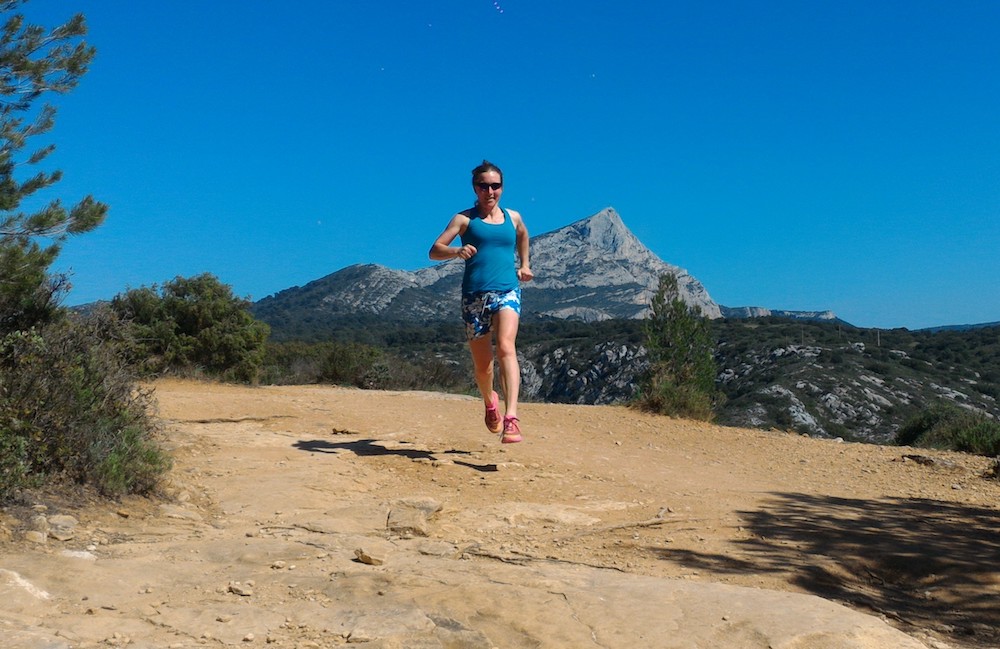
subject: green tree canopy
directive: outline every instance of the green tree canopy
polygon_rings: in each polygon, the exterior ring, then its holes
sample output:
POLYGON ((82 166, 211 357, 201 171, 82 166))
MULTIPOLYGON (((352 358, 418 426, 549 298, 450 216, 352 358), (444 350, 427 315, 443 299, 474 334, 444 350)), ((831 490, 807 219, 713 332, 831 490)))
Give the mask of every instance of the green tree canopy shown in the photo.
POLYGON ((201 371, 224 378, 250 382, 256 381, 262 368, 269 328, 250 314, 250 301, 235 297, 230 286, 220 282, 215 276, 206 273, 189 278, 178 277, 162 286, 134 289, 115 297, 112 302, 112 309, 132 322, 137 343, 135 353, 139 362, 145 364, 147 370, 156 373, 170 370, 201 371))
POLYGON ((66 237, 92 230, 103 221, 108 207, 88 196, 67 210, 57 199, 47 202, 35 194, 59 181, 61 173, 37 168, 53 150, 53 145, 28 145, 53 127, 55 108, 37 101, 47 93, 65 93, 75 87, 94 55, 94 49, 81 40, 87 29, 82 14, 51 30, 29 24, 15 11, 24 0, 0 1, 0 503, 20 489, 67 477, 93 485, 108 494, 143 493, 152 490, 170 462, 156 441, 156 427, 150 416, 151 396, 137 389, 123 350, 128 348, 127 329, 105 310, 82 317, 55 317, 68 313, 57 305, 67 279, 48 271, 66 237))
POLYGON ((56 109, 47 103, 38 106, 38 101, 48 93, 65 93, 73 89, 86 71, 96 51, 82 39, 88 30, 82 13, 50 30, 28 23, 17 10, 25 0, 0 0, 0 109, 0 333, 28 328, 51 317, 56 311, 58 297, 67 284, 64 277, 50 277, 49 268, 58 255, 62 243, 68 236, 90 231, 98 226, 106 216, 107 206, 88 196, 67 209, 57 198, 46 202, 34 195, 59 181, 62 175, 59 170, 45 171, 38 167, 54 149, 52 143, 29 147, 32 140, 49 132, 54 124, 56 109))
POLYGON ((713 354, 714 342, 709 322, 696 307, 689 306, 681 299, 676 276, 667 273, 660 278, 658 289, 651 301, 651 313, 644 322, 645 344, 649 358, 649 370, 643 382, 639 406, 660 413, 709 420, 712 416, 712 409, 718 395, 715 385, 717 369, 713 354))

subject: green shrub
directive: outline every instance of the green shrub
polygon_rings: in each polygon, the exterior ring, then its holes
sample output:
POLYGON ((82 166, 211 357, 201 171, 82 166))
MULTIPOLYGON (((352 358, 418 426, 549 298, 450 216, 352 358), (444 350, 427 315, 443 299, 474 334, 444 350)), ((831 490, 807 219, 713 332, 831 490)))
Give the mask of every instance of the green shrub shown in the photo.
POLYGON ((0 502, 7 500, 14 489, 31 485, 28 457, 27 440, 23 437, 16 435, 9 429, 0 428, 0 502))
POLYGON ((165 457, 157 445, 150 443, 147 429, 137 424, 106 427, 93 441, 90 447, 90 460, 95 481, 105 493, 117 494, 150 492, 156 484, 161 473, 168 465, 165 457))
POLYGON ((976 421, 972 422, 956 431, 953 442, 955 450, 991 457, 1000 456, 1000 423, 982 416, 976 421))
POLYGON ((642 410, 679 417, 708 421, 713 418, 713 395, 705 391, 695 384, 679 382, 662 370, 652 372, 649 378, 640 389, 635 405, 642 410))
POLYGON ((993 383, 976 382, 972 387, 979 392, 996 400, 1000 401, 1000 385, 993 383))
POLYGON ((265 347, 265 354, 261 382, 267 384, 290 385, 302 385, 319 383, 323 358, 330 344, 325 343, 309 343, 294 341, 292 342, 268 342, 265 347))
POLYGON ((167 372, 202 373, 225 380, 250 383, 259 382, 264 361, 265 343, 269 334, 269 326, 254 319, 250 312, 250 301, 236 297, 230 288, 208 272, 191 278, 178 277, 164 284, 162 288, 146 287, 130 290, 112 299, 111 308, 132 324, 134 344, 131 353, 137 364, 148 374, 158 374, 167 372))
POLYGON ((869 361, 864 364, 865 369, 874 373, 886 376, 892 375, 892 369, 890 364, 880 361, 869 361))
POLYGON ((12 332, 0 340, 0 499, 7 498, 16 489, 61 477, 93 485, 106 494, 145 493, 153 489, 162 473, 169 467, 169 460, 156 443, 157 430, 150 415, 151 394, 136 387, 135 378, 123 355, 126 326, 104 310, 91 316, 67 318, 37 330, 12 332))
POLYGON ((903 445, 952 450, 994 457, 1000 454, 1000 423, 985 414, 965 410, 949 405, 937 405, 914 416, 901 427, 896 437, 896 443, 903 445))
MULTIPOLYGON (((448 361, 428 353, 419 353, 412 359, 397 353, 369 345, 355 342, 306 343, 300 342, 272 342, 267 345, 262 381, 271 384, 303 384, 326 383, 357 387, 365 389, 438 390, 453 392, 464 392, 473 388, 471 366, 448 361)), ((461 358, 468 359, 464 349, 461 358)))
POLYGON ((466 366, 434 357, 423 357, 415 362, 407 359, 401 359, 393 368, 393 377, 391 383, 392 389, 411 390, 435 390, 447 392, 477 394, 473 378, 473 372, 470 360, 466 366))
POLYGON ((323 361, 320 377, 322 381, 342 385, 350 385, 361 388, 380 389, 387 387, 386 382, 387 368, 383 350, 368 345, 356 343, 334 343, 323 361))
POLYGON ((688 305, 681 299, 676 276, 668 273, 661 276, 659 286, 651 301, 651 312, 643 324, 646 348, 650 359, 649 370, 643 378, 635 405, 641 409, 658 413, 707 420, 713 417, 713 406, 720 396, 714 383, 718 370, 713 356, 714 344, 710 322, 697 308, 688 305))
POLYGON ((838 349, 833 349, 825 348, 821 350, 816 362, 830 364, 840 364, 844 362, 844 355, 842 350, 838 349))

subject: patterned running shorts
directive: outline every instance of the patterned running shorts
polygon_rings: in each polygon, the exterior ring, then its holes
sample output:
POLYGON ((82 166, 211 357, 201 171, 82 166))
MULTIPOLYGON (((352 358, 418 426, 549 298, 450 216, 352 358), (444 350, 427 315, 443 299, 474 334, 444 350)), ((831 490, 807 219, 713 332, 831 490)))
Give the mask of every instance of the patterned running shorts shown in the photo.
POLYGON ((519 316, 521 311, 521 291, 519 287, 509 291, 490 291, 462 294, 462 316, 465 324, 467 337, 471 339, 480 338, 487 335, 491 332, 493 315, 503 309, 513 309, 519 316))

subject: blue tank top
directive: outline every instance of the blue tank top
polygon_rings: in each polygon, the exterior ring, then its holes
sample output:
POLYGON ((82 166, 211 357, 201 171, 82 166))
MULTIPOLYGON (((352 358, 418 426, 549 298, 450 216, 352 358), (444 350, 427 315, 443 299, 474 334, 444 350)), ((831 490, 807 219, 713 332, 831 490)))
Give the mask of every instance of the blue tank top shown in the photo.
POLYGON ((477 254, 466 260, 462 286, 463 293, 472 293, 486 291, 500 291, 505 292, 515 289, 519 285, 515 263, 516 232, 509 213, 501 207, 504 218, 503 223, 493 224, 484 222, 475 209, 469 211, 470 223, 461 237, 462 245, 474 245, 477 249, 477 254))

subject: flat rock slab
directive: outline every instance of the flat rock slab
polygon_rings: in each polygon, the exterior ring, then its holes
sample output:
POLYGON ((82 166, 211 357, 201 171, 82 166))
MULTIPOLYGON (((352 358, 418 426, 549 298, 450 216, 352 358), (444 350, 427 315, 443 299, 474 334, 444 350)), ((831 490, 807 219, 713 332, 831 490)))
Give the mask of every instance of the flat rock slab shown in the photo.
MULTIPOLYGON (((344 537, 344 546, 325 559, 332 571, 326 576, 274 570, 261 554, 258 573, 249 573, 254 589, 244 596, 225 588, 177 597, 136 594, 136 580, 116 599, 105 590, 89 609, 78 604, 87 586, 73 587, 54 573, 72 574, 72 584, 127 583, 135 560, 107 558, 96 561, 55 561, 48 570, 32 571, 29 575, 7 572, 0 594, 15 606, 0 613, 0 631, 5 649, 35 649, 66 646, 56 634, 68 630, 78 634, 80 648, 113 641, 116 628, 138 646, 170 646, 180 638, 211 638, 228 646, 240 646, 247 637, 277 640, 305 636, 322 646, 344 643, 375 647, 590 647, 632 649, 637 647, 739 649, 922 649, 923 644, 877 619, 814 596, 629 574, 614 570, 536 561, 524 566, 480 558, 457 559, 427 555, 419 539, 395 544, 392 564, 368 565, 350 560, 347 545, 357 537, 344 537), (78 626, 59 610, 79 608, 78 626), (309 620, 305 629, 291 620, 309 620)), ((173 560, 178 577, 196 578, 197 560, 180 566, 173 560)), ((159 548, 171 557, 181 549, 159 548)))
MULTIPOLYGON (((487 641, 482 646, 507 647, 590 647, 632 649, 638 647, 744 649, 922 649, 926 646, 877 619, 813 596, 724 585, 630 575, 612 570, 544 563, 521 566, 472 561, 437 560, 410 556, 409 560, 396 560, 391 571, 384 572, 383 600, 365 611, 363 629, 366 640, 385 642, 421 636, 429 643, 442 634, 442 625, 450 632, 460 631, 487 641)), ((355 587, 350 577, 344 577, 330 591, 341 605, 350 605, 355 587)), ((343 628, 349 636, 359 638, 357 628, 343 628)))

